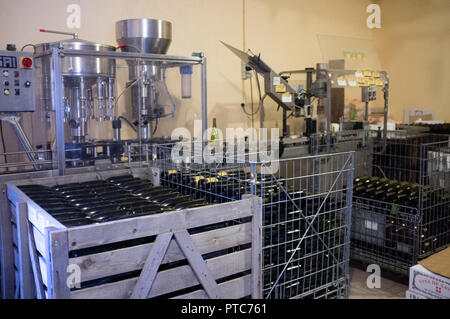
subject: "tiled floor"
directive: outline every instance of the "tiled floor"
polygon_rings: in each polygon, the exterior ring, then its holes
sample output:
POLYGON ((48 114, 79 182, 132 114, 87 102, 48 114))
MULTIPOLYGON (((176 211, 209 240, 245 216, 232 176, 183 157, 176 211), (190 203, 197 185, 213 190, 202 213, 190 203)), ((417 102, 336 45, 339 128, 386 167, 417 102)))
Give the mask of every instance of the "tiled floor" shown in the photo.
POLYGON ((351 267, 350 270, 350 299, 404 299, 406 291, 408 288, 407 286, 390 280, 389 279, 381 278, 381 286, 379 289, 375 288, 372 289, 368 288, 366 283, 367 279, 370 274, 359 269, 351 267))

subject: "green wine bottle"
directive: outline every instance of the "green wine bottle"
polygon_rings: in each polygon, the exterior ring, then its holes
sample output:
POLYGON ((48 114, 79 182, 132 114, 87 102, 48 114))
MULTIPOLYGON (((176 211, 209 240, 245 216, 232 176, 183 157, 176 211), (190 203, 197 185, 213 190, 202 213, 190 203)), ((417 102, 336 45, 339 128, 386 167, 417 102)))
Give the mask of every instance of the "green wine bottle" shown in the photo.
POLYGON ((215 146, 219 146, 219 136, 217 128, 216 118, 213 118, 213 125, 211 131, 210 142, 210 146, 217 147, 215 146))

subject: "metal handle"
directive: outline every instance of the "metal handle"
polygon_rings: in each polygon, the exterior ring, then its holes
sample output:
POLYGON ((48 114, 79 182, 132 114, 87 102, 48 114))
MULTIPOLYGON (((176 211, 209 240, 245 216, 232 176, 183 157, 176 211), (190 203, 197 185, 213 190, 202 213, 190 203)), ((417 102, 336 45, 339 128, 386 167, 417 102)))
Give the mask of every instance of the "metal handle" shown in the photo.
POLYGON ((78 39, 78 33, 73 33, 58 31, 42 29, 40 29, 40 32, 44 32, 58 34, 69 35, 73 37, 74 39, 78 39))

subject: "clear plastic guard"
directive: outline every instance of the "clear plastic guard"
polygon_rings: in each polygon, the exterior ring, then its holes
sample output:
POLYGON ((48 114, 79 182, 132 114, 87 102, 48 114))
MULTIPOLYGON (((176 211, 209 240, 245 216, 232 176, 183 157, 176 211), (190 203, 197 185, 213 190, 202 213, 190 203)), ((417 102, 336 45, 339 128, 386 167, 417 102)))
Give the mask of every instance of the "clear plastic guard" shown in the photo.
POLYGON ((345 37, 325 35, 318 35, 319 44, 322 54, 323 61, 328 62, 331 60, 344 60, 344 69, 334 69, 330 70, 333 88, 346 87, 360 87, 373 86, 384 87, 386 80, 386 76, 384 72, 380 70, 381 66, 377 51, 372 41, 368 39, 345 37))
POLYGON ((345 70, 364 70, 368 69, 373 70, 379 70, 381 66, 377 50, 372 40, 368 39, 347 37, 324 35, 317 35, 320 48, 322 55, 323 61, 327 62, 331 60, 340 60, 344 59, 345 63, 345 70))

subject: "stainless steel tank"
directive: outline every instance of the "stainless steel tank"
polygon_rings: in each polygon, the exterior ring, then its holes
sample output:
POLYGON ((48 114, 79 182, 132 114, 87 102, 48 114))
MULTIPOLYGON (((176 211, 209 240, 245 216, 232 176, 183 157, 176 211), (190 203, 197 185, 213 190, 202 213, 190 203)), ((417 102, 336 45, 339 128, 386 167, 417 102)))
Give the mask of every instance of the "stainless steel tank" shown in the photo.
MULTIPOLYGON (((63 100, 65 119, 71 130, 71 134, 75 142, 82 142, 87 134, 87 127, 86 122, 90 119, 95 119, 98 121, 110 120, 113 116, 113 110, 115 103, 115 89, 116 63, 114 59, 88 56, 65 56, 61 61, 61 72, 63 77, 64 93, 63 100)), ((100 51, 109 52, 117 50, 114 46, 104 45, 80 39, 68 39, 59 41, 39 44, 35 46, 35 54, 39 55, 51 49, 56 48, 85 51, 100 51)), ((41 93, 43 103, 48 111, 54 110, 59 103, 54 103, 51 99, 51 84, 53 75, 51 73, 51 55, 44 55, 38 59, 40 63, 42 77, 41 82, 41 93)))
POLYGON ((157 54, 166 54, 171 43, 172 39, 172 24, 168 21, 153 19, 129 19, 116 22, 116 39, 119 46, 124 45, 123 51, 129 52, 154 53, 157 54))
MULTIPOLYGON (((74 76, 93 77, 97 76, 110 77, 115 77, 115 60, 111 59, 92 57, 87 56, 77 57, 68 56, 62 59, 62 63, 61 68, 63 76, 74 76)), ((104 51, 108 52, 117 50, 114 46, 104 45, 80 39, 68 39, 55 42, 46 43, 42 43, 35 46, 35 54, 38 55, 46 51, 56 47, 57 48, 75 50, 104 51)), ((43 63, 49 62, 49 58, 48 60, 43 60, 43 63)))
MULTIPOLYGON (((133 121, 139 123, 138 136, 143 139, 151 138, 152 128, 152 123, 156 118, 154 111, 157 106, 157 82, 161 80, 161 74, 162 62, 134 61, 127 61, 129 68, 129 79, 133 86, 130 90, 131 92, 131 103, 133 111, 133 121)), ((129 19, 116 22, 116 39, 119 46, 124 52, 131 52, 161 54, 166 54, 171 43, 172 39, 172 24, 167 21, 155 19, 129 19)))

